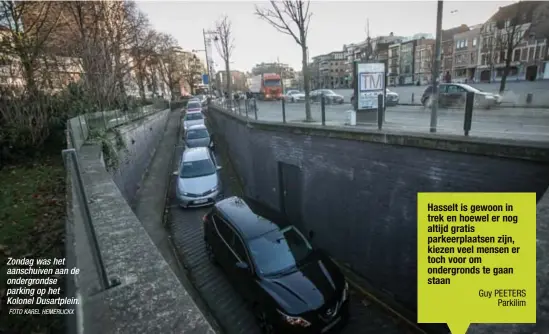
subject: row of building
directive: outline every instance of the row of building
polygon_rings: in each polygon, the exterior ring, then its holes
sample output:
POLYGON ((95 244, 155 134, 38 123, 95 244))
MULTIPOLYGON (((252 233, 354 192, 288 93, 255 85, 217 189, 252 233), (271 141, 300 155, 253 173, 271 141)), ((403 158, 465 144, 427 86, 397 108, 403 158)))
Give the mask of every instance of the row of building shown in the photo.
MULTIPOLYGON (((530 80, 549 79, 547 39, 549 35, 545 21, 549 21, 549 2, 531 1, 517 3, 501 8, 485 23, 473 26, 461 25, 441 32, 441 62, 439 70, 441 77, 449 75, 454 82, 490 82, 499 81, 503 75, 507 57, 510 56, 508 80, 530 80), (507 37, 512 35, 517 41, 510 41, 507 37), (512 52, 507 56, 507 50, 510 45, 512 52)), ((426 84, 432 81, 435 59, 435 37, 429 34, 417 34, 411 37, 394 36, 391 32, 390 36, 369 37, 363 42, 344 45, 341 51, 335 51, 328 54, 313 57, 310 65, 312 88, 350 88, 352 84, 353 67, 354 61, 375 61, 386 62, 390 85, 426 84)))

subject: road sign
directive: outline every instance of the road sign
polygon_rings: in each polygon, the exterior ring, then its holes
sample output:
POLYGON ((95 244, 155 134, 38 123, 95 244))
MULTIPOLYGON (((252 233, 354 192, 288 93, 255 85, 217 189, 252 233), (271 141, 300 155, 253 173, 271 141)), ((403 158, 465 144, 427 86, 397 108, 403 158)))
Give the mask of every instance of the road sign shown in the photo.
POLYGON ((208 85, 209 83, 209 75, 207 74, 203 74, 202 77, 202 82, 204 85, 208 85))

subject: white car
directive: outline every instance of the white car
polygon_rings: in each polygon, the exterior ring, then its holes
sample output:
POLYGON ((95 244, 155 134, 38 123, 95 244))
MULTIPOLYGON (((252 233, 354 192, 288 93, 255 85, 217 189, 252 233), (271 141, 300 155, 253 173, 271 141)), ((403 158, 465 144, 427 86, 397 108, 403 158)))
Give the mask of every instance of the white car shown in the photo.
POLYGON ((304 102, 305 100, 305 94, 297 90, 289 90, 284 96, 285 101, 290 102, 304 102))
POLYGON ((184 117, 183 120, 183 127, 185 131, 190 127, 196 125, 204 125, 204 115, 199 111, 197 112, 187 112, 184 117))

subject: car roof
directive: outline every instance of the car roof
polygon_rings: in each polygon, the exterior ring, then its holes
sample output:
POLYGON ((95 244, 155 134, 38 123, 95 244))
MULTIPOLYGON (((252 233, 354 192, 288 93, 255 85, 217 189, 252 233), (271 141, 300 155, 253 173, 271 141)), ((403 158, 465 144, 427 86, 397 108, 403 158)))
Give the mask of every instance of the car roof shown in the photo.
POLYGON ((232 226, 237 230, 244 239, 249 240, 260 236, 272 231, 280 230, 280 223, 285 221, 279 213, 256 202, 249 199, 245 200, 236 196, 221 200, 214 205, 225 219, 229 221, 232 226))
POLYGON ((193 125, 187 128, 187 130, 193 130, 206 129, 207 131, 207 127, 203 124, 195 124, 197 125, 193 125))
POLYGON ((195 110, 191 111, 186 111, 185 116, 191 114, 198 114, 203 115, 201 111, 199 110, 195 110))
POLYGON ((182 155, 182 161, 185 162, 197 161, 201 160, 210 159, 209 153, 209 149, 206 147, 198 147, 194 148, 189 148, 184 151, 182 155))

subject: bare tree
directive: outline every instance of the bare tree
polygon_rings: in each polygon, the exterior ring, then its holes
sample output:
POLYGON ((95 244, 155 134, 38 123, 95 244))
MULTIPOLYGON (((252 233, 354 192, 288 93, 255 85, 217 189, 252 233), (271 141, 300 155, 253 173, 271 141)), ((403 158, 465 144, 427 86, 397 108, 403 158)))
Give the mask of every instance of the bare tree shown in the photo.
POLYGON ((172 100, 176 96, 180 95, 180 81, 182 77, 183 67, 181 54, 182 50, 178 46, 176 39, 169 34, 159 33, 157 37, 156 46, 156 54, 158 58, 158 68, 161 74, 162 79, 168 87, 172 96, 172 100))
POLYGON ((231 81, 230 62, 234 48, 234 39, 232 35, 232 24, 228 17, 225 16, 215 23, 215 30, 217 34, 217 43, 215 44, 218 51, 224 62, 225 67, 226 79, 226 91, 229 97, 232 97, 231 86, 231 81))
POLYGON ((130 53, 132 57, 133 63, 132 67, 139 91, 139 94, 142 100, 146 100, 145 89, 149 68, 148 66, 149 60, 154 54, 155 31, 151 28, 150 23, 146 15, 142 12, 138 10, 129 11, 130 16, 129 23, 132 28, 130 31, 131 36, 130 47, 130 53))
POLYGON ((203 72, 204 69, 196 55, 193 55, 187 59, 184 65, 183 70, 182 77, 184 81, 188 84, 190 89, 190 93, 193 95, 195 94, 196 86, 197 81, 199 77, 203 72))
POLYGON ((301 48, 302 54, 302 72, 304 76, 305 106, 305 111, 306 121, 312 121, 311 109, 309 100, 310 86, 310 74, 308 70, 308 53, 307 40, 308 30, 312 13, 309 12, 309 1, 296 0, 298 1, 284 0, 286 1, 270 1, 271 8, 260 8, 256 6, 256 14, 263 20, 267 22, 277 30, 282 33, 291 36, 301 48))
POLYGON ((8 32, 6 36, 0 44, 0 54, 9 58, 19 65, 18 71, 24 79, 26 91, 32 95, 36 94, 40 88, 37 82, 38 73, 44 54, 44 50, 47 42, 52 32, 56 28, 60 15, 60 11, 52 9, 59 4, 52 2, 44 2, 0 1, 0 21, 8 26, 8 32))
POLYGON ((496 22, 497 34, 495 42, 496 42, 496 50, 499 51, 500 56, 500 60, 503 60, 505 65, 500 83, 499 93, 503 93, 506 85, 506 80, 509 74, 515 48, 521 43, 523 42, 525 35, 524 24, 532 21, 532 17, 535 6, 528 2, 520 1, 514 5, 515 7, 511 16, 507 20, 503 20, 496 22))
POLYGON ((65 32, 59 36, 65 38, 62 52, 78 62, 82 69, 82 78, 81 82, 90 104, 99 110, 112 107, 120 100, 118 85, 118 80, 114 66, 113 51, 120 49, 112 46, 113 38, 108 35, 113 27, 109 28, 111 16, 108 11, 115 9, 108 2, 76 1, 63 2, 65 20, 61 28, 65 32))

